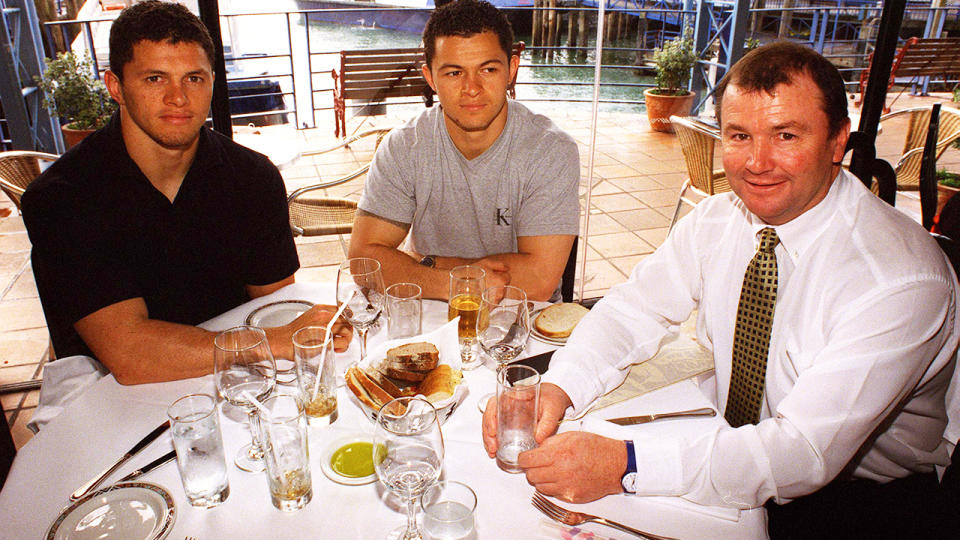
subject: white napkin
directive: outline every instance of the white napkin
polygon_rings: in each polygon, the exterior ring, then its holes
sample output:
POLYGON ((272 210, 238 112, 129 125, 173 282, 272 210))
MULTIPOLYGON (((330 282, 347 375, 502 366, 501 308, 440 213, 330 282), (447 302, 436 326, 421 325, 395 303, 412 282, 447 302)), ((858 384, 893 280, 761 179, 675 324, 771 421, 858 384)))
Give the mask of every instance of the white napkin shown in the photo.
MULTIPOLYGON (((622 426, 606 421, 608 418, 680 411, 705 407, 716 407, 699 390, 693 381, 687 380, 604 409, 579 420, 564 422, 561 426, 560 431, 580 430, 620 440, 633 440, 637 433, 655 437, 659 434, 670 435, 692 433, 699 433, 719 422, 723 422, 722 416, 710 417, 697 417, 665 419, 633 426, 622 426)), ((740 521, 740 510, 735 508, 701 505, 679 497, 646 497, 658 503, 675 507, 687 511, 697 512, 730 521, 740 521)))

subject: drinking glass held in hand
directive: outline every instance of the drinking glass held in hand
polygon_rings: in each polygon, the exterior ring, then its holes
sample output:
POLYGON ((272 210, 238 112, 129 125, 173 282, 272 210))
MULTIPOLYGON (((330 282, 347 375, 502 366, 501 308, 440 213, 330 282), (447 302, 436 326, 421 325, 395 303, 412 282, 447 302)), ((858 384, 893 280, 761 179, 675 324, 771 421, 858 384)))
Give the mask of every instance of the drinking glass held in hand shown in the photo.
POLYGON ((253 400, 262 401, 268 397, 276 386, 276 366, 264 331, 256 327, 238 326, 220 333, 214 340, 214 371, 217 390, 222 399, 233 405, 242 409, 247 413, 252 443, 244 446, 236 456, 235 463, 240 469, 250 472, 260 472, 265 469, 262 461, 263 451, 260 442, 256 406, 253 400))
POLYGON ((449 300, 448 309, 448 320, 452 320, 459 315, 458 335, 461 352, 462 368, 466 370, 475 368, 481 364, 481 359, 477 353, 476 348, 477 339, 476 330, 477 319, 481 309, 482 293, 485 288, 485 272, 481 267, 465 265, 453 268, 450 272, 449 300))
POLYGON ((301 400, 291 395, 281 394, 270 397, 262 403, 259 425, 264 446, 264 460, 266 467, 267 481, 273 505, 282 511, 291 512, 305 507, 312 500, 312 482, 309 458, 307 423, 301 400))
POLYGON ((292 337, 301 396, 305 405, 305 412, 311 424, 327 425, 337 420, 336 369, 336 360, 332 338, 326 341, 327 332, 324 327, 308 326, 296 331, 292 337))
POLYGON ((379 480, 407 504, 407 525, 393 532, 389 537, 407 540, 413 540, 422 538, 416 522, 416 502, 418 497, 440 477, 444 453, 444 445, 439 422, 435 408, 427 400, 411 397, 401 397, 388 402, 379 410, 374 434, 373 459, 379 480))
POLYGON ((522 365, 506 365, 499 370, 497 376, 497 435, 498 447, 496 455, 496 463, 502 470, 512 473, 519 473, 523 470, 517 465, 518 454, 537 446, 534 436, 539 401, 540 375, 534 368, 522 365))
POLYGON ((360 339, 360 359, 366 358, 366 341, 369 328, 375 324, 384 308, 385 302, 385 292, 380 263, 374 259, 364 258, 353 258, 345 261, 340 265, 337 278, 336 296, 338 304, 348 304, 343 315, 358 332, 360 339))
POLYGON ((223 446, 215 397, 205 394, 193 394, 182 397, 168 407, 167 414, 170 419, 172 440, 177 456, 177 463, 185 493, 191 505, 201 507, 213 507, 226 500, 230 492, 223 446))

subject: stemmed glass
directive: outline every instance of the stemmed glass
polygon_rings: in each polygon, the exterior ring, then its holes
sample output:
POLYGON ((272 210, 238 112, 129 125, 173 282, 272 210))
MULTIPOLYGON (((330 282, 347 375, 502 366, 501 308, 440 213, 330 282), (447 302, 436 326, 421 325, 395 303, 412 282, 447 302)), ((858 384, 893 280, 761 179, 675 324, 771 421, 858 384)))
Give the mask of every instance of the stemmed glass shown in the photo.
POLYGON ((436 411, 432 404, 422 398, 402 397, 388 402, 379 410, 373 440, 373 459, 379 480, 407 503, 407 525, 392 532, 389 537, 405 540, 418 540, 422 537, 416 521, 416 502, 419 496, 438 479, 441 473, 444 454, 444 443, 436 411))
POLYGON ((343 311, 344 316, 358 332, 360 339, 360 360, 366 357, 366 339, 369 328, 375 324, 384 307, 385 301, 384 285, 380 264, 377 260, 368 258, 352 258, 345 261, 340 265, 337 278, 336 296, 338 304, 346 303, 348 307, 343 311))
POLYGON ((264 471, 263 454, 259 433, 258 410, 253 400, 262 401, 268 397, 276 386, 276 365, 263 330, 259 328, 247 326, 239 326, 227 330, 217 335, 214 341, 214 369, 216 385, 220 396, 229 403, 244 410, 247 414, 251 437, 251 444, 242 447, 235 458, 235 463, 238 468, 250 472, 260 472, 264 471))
MULTIPOLYGON (((480 345, 484 352, 496 360, 498 373, 502 366, 517 358, 524 351, 530 332, 529 307, 525 291, 514 286, 496 286, 488 288, 483 292, 480 315, 477 320, 477 334, 480 345)), ((494 395, 491 393, 481 398, 479 404, 484 408, 488 399, 494 395)))

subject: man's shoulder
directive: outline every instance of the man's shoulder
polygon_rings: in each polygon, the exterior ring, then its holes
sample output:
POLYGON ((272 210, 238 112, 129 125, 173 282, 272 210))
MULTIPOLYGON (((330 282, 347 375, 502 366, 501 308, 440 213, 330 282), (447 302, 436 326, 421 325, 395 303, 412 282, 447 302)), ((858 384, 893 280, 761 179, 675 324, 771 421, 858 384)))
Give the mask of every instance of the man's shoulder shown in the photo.
POLYGON ((210 158, 222 160, 224 166, 241 170, 247 170, 251 167, 271 169, 277 169, 267 156, 240 144, 228 137, 204 126, 200 135, 205 138, 205 151, 214 154, 210 158))
POLYGON ((519 102, 509 100, 510 114, 515 114, 518 122, 518 133, 521 138, 527 141, 532 145, 576 145, 574 139, 548 116, 535 112, 519 102))

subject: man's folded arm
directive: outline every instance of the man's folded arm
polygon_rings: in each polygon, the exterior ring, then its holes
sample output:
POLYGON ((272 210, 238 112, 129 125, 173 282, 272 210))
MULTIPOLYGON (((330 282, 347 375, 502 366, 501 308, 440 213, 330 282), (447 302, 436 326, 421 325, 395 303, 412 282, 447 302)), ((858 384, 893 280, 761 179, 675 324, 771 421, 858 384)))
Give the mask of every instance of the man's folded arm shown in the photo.
POLYGON ((479 261, 493 261, 501 263, 510 269, 510 284, 523 289, 530 300, 546 301, 550 299, 560 282, 574 239, 574 235, 545 235, 541 236, 517 237, 518 253, 509 253, 487 256, 479 261))

